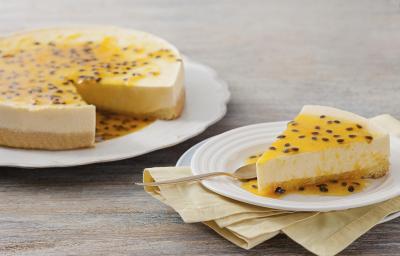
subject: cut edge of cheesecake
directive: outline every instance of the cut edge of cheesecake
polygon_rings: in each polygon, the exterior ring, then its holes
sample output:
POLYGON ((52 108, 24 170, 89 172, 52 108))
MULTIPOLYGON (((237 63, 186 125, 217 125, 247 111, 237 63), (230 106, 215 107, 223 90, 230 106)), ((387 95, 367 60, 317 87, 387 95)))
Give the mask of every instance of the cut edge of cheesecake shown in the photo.
MULTIPOLYGON (((0 145, 8 147, 31 149, 60 150, 76 149, 81 148, 94 147, 95 143, 96 115, 96 107, 90 104, 81 106, 36 106, 30 107, 16 106, 12 106, 5 104, 0 104, 0 114, 2 122, 0 129, 0 145)), ((177 118, 182 114, 185 103, 185 91, 183 87, 179 94, 178 100, 174 106, 164 108, 151 112, 133 115, 140 119, 144 119, 148 118, 153 119, 172 120, 177 118)))
MULTIPOLYGON (((72 106, 63 107, 57 106, 16 107, 5 104, 0 104, 0 115, 2 120, 2 124, 0 128, 0 145, 8 147, 31 149, 60 150, 65 150, 83 148, 94 147, 95 143, 96 115, 96 108, 94 105, 72 106), (59 114, 62 110, 62 115, 59 114)), ((185 91, 183 88, 175 105, 171 107, 161 109, 151 112, 140 114, 136 114, 135 117, 144 119, 149 118, 155 119, 170 120, 176 119, 182 114, 185 103, 185 91)))
POLYGON ((323 115, 340 119, 359 124, 366 128, 374 137, 373 141, 366 143, 355 142, 314 152, 307 152, 290 155, 280 156, 273 159, 265 160, 261 157, 256 163, 257 167, 258 191, 262 194, 273 195, 279 187, 285 191, 294 191, 305 185, 317 184, 326 182, 330 180, 356 179, 363 178, 378 178, 384 176, 389 170, 390 141, 388 133, 377 125, 365 118, 350 112, 330 107, 313 105, 308 105, 303 107, 300 114, 319 116, 323 115), (333 167, 334 170, 327 170, 333 167), (340 170, 340 166, 345 167, 340 170))
POLYGON ((36 149, 59 150, 89 147, 93 147, 95 142, 95 133, 96 119, 95 106, 91 105, 75 106, 35 106, 34 108, 18 106, 12 106, 5 104, 0 104, 0 114, 2 122, 0 129, 0 144, 4 146, 29 149, 36 149))
POLYGON ((185 103, 185 98, 184 73, 183 64, 181 63, 177 72, 175 81, 171 84, 164 86, 151 87, 147 86, 136 86, 128 87, 113 85, 112 86, 90 82, 82 84, 76 84, 75 87, 82 98, 87 102, 94 105, 99 109, 112 112, 129 115, 138 118, 143 118, 167 120, 172 120, 181 116, 185 103), (110 90, 114 90, 113 96, 109 98, 110 90), (94 91, 98 92, 96 94, 90 93, 94 91), (118 86, 118 91, 115 90, 118 86))

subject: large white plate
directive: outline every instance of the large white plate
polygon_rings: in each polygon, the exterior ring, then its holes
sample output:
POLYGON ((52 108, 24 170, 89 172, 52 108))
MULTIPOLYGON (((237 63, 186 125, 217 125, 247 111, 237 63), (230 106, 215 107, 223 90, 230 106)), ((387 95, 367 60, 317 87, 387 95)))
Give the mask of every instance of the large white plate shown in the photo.
POLYGON ((119 160, 137 156, 159 149, 174 145, 197 135, 204 131, 207 127, 213 124, 222 118, 226 112, 226 105, 229 99, 230 94, 226 83, 219 79, 215 71, 210 68, 192 61, 185 59, 185 82, 187 98, 185 108, 182 115, 179 119, 171 121, 157 121, 144 129, 138 132, 97 144, 95 148, 64 151, 49 151, 16 149, 0 147, 0 166, 8 166, 32 168, 73 166, 101 162, 119 160))
MULTIPOLYGON (((363 191, 346 197, 332 196, 288 195, 280 199, 276 199, 258 196, 248 192, 240 187, 240 182, 234 180, 226 177, 219 177, 203 181, 203 185, 212 191, 239 201, 264 207, 295 211, 324 211, 341 210, 364 206, 380 202, 394 197, 400 195, 400 142, 398 138, 391 137, 391 170, 389 174, 382 178, 372 181, 370 185, 363 191)), ((262 153, 275 138, 286 126, 286 122, 276 122, 274 123, 264 123, 247 126, 235 129, 214 137, 209 140, 201 146, 196 151, 191 161, 191 167, 194 174, 200 174, 215 171, 226 171, 231 172, 243 164, 247 156, 262 153)))
MULTIPOLYGON (((197 144, 193 146, 184 153, 179 159, 176 164, 176 166, 181 167, 190 167, 192 158, 197 149, 207 141, 210 139, 208 139, 203 141, 202 141, 197 144)), ((400 217, 400 212, 395 212, 397 213, 394 213, 385 217, 380 223, 382 223, 387 222, 396 218, 400 217)))

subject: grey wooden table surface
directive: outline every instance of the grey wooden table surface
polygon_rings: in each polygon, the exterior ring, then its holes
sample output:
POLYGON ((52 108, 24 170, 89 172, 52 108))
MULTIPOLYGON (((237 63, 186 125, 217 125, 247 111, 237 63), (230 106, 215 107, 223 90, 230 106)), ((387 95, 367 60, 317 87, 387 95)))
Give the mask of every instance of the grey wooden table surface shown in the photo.
MULTIPOLYGON (((206 138, 233 128, 258 122, 286 120, 294 116, 304 104, 320 104, 336 106, 367 116, 389 113, 400 119, 400 14, 399 1, 157 1, 58 1, 48 0, 26 1, 4 1, 0 1, 0 32, 4 33, 33 27, 91 23, 119 25, 149 31, 165 38, 172 42, 185 54, 216 69, 221 77, 229 83, 232 97, 226 117, 202 134, 180 145, 128 160, 70 168, 31 170, 0 167, 0 254, 51 255, 240 255, 280 255, 309 254, 304 249, 283 235, 276 237, 249 251, 238 248, 201 224, 184 224, 176 213, 149 196, 139 187, 132 186, 132 180, 140 180, 144 167, 174 165, 180 155, 192 145, 206 138)), ((344 251, 343 255, 377 254, 384 255, 400 255, 400 218, 374 228, 344 251)))

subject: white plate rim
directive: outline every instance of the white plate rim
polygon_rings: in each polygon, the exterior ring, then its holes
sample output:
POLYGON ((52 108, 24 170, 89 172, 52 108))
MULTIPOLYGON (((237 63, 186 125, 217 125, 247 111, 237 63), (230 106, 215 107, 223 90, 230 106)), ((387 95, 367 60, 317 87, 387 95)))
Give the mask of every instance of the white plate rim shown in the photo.
MULTIPOLYGON (((253 195, 248 192, 231 193, 233 191, 226 191, 226 189, 222 189, 216 180, 219 179, 228 179, 226 178, 216 178, 202 181, 202 184, 207 188, 219 194, 239 201, 263 207, 267 207, 285 210, 296 211, 327 211, 342 210, 359 207, 381 202, 400 195, 400 188, 394 191, 390 194, 382 194, 380 190, 376 194, 380 195, 380 197, 376 197, 372 199, 361 201, 360 200, 350 203, 348 199, 341 199, 348 204, 339 205, 335 205, 323 203, 315 203, 313 202, 305 204, 301 202, 297 202, 293 201, 289 202, 284 200, 268 198, 253 195)), ((205 173, 202 169, 206 169, 203 167, 198 168, 199 156, 204 152, 209 151, 209 146, 222 138, 231 136, 246 129, 250 130, 263 126, 280 127, 274 135, 277 135, 287 123, 287 121, 283 121, 279 122, 274 122, 260 123, 236 128, 216 136, 212 138, 199 147, 194 154, 191 162, 191 166, 193 174, 205 173)), ((396 141, 396 143, 400 145, 400 139, 391 136, 391 142, 396 141)), ((210 161, 207 159, 203 159, 203 161, 210 161)))
MULTIPOLYGON (((178 160, 176 164, 177 167, 190 167, 191 160, 195 152, 199 147, 212 138, 212 137, 199 142, 191 147, 182 154, 178 160)), ((400 217, 400 211, 399 211, 397 212, 396 212, 387 216, 378 223, 379 224, 381 224, 392 220, 400 217)))
MULTIPOLYGON (((219 92, 220 101, 214 110, 209 116, 210 119, 202 123, 198 122, 196 128, 188 131, 184 134, 175 135, 174 139, 168 143, 164 143, 157 146, 149 148, 138 153, 131 154, 127 152, 124 154, 110 154, 106 157, 100 158, 93 158, 86 160, 67 163, 68 162, 52 163, 44 161, 40 164, 36 163, 35 164, 25 163, 20 159, 16 160, 10 160, 0 159, 0 167, 36 168, 68 167, 107 162, 122 160, 142 155, 161 149, 173 146, 183 142, 204 132, 207 128, 216 123, 226 115, 227 109, 227 105, 231 96, 228 84, 218 76, 217 72, 209 66, 193 61, 184 55, 185 70, 186 68, 191 67, 202 70, 208 77, 208 78, 213 80, 218 87, 214 92, 219 92)), ((0 147, 1 150, 12 151, 18 152, 22 151, 28 154, 31 152, 44 152, 47 154, 52 152, 56 153, 63 152, 75 152, 79 153, 80 149, 76 150, 54 151, 29 150, 0 147)), ((128 141, 131 135, 130 134, 102 143, 107 143, 114 140, 128 141)), ((149 126, 152 126, 164 122, 175 122, 173 121, 162 121, 158 120, 149 126)), ((96 147, 92 148, 83 150, 96 150, 96 147)), ((146 128, 142 130, 134 134, 142 133, 146 128)), ((185 103, 190 105, 190 102, 185 103)))

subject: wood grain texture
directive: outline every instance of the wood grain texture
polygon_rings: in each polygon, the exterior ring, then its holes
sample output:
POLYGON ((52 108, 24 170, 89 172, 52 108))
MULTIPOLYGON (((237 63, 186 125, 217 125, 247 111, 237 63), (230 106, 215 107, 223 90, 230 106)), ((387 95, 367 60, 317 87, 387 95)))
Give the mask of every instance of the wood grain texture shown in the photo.
MULTIPOLYGON (((279 236, 247 252, 226 241, 201 224, 184 224, 176 213, 149 196, 139 187, 132 186, 132 180, 141 180, 141 174, 144 167, 173 165, 181 154, 195 143, 216 134, 240 126, 259 122, 285 120, 295 115, 304 104, 320 104, 336 106, 367 116, 389 113, 400 119, 399 97, 400 93, 400 14, 399 1, 211 1, 132 1, 124 0, 102 1, 53 1, 49 0, 25 1, 1 1, 0 8, 0 32, 5 33, 35 27, 71 24, 110 24, 145 30, 170 40, 185 54, 216 69, 222 78, 228 81, 232 94, 227 116, 202 134, 180 145, 129 160, 71 168, 32 170, 0 168, 0 255, 45 255, 207 255, 308 255, 307 251, 284 236, 279 236)), ((400 218, 374 228, 344 251, 342 255, 399 255, 400 241, 400 218)))

